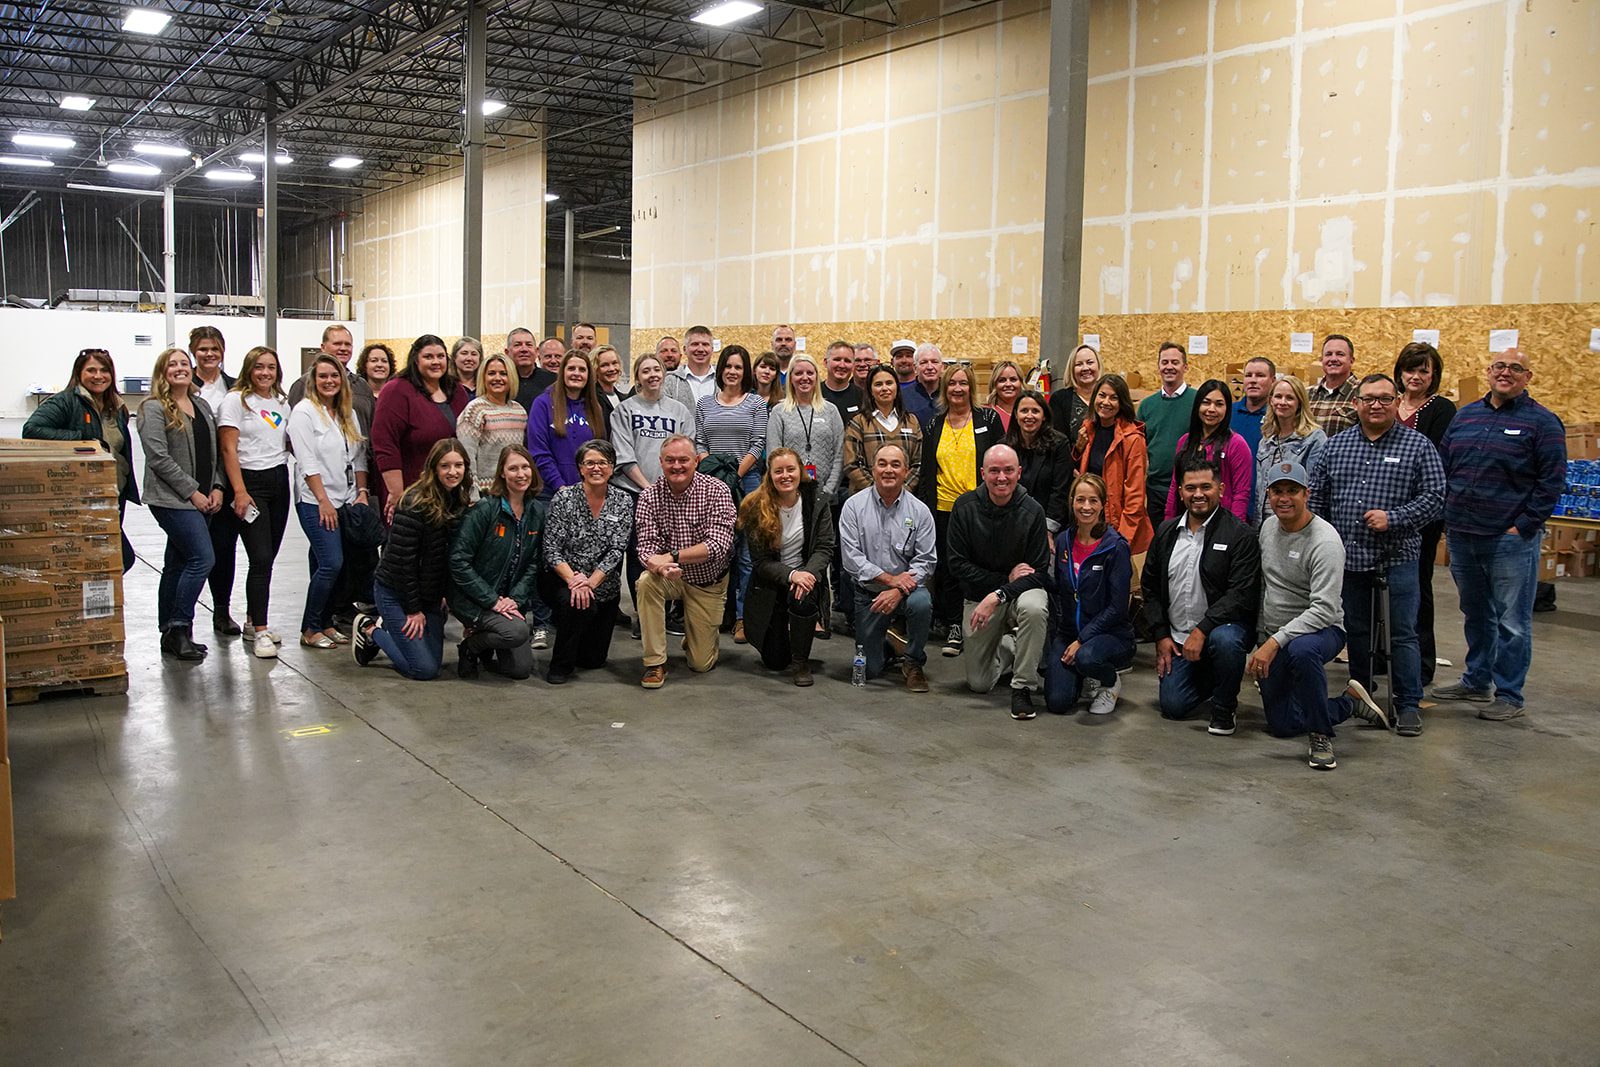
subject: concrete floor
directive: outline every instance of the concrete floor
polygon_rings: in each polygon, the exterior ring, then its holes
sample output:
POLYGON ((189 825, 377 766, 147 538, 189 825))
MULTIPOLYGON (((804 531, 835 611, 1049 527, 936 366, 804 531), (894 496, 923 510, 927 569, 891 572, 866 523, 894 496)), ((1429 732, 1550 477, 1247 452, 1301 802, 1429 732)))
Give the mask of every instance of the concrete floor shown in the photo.
MULTIPOLYGON (((1499 726, 1440 708, 1416 741, 1356 728, 1341 732, 1336 773, 1310 772, 1301 742, 1267 738, 1252 693, 1232 739, 1158 719, 1146 646, 1115 716, 1009 720, 1002 694, 978 699, 960 688, 959 661, 934 659, 926 698, 881 685, 858 695, 847 686, 849 646, 818 644, 827 671, 813 690, 794 690, 725 637, 723 665, 701 678, 678 666, 661 692, 638 689, 638 646, 619 631, 611 670, 560 688, 492 679, 418 684, 290 643, 274 663, 218 638, 202 666, 162 662, 152 622, 156 572, 144 561, 128 576, 130 694, 12 709, 20 899, 5 905, 0 964, 0 1063, 865 1064, 1088 1063, 1600 1063, 1600 723, 1594 689, 1600 582, 1561 586, 1562 612, 1539 616, 1530 717, 1499 726)), ((277 577, 275 619, 291 634, 304 587, 304 540, 292 525, 277 577)), ((1461 658, 1452 585, 1441 572, 1440 655, 1461 658)), ((142 508, 129 517, 143 560, 158 561, 161 535, 142 508)))

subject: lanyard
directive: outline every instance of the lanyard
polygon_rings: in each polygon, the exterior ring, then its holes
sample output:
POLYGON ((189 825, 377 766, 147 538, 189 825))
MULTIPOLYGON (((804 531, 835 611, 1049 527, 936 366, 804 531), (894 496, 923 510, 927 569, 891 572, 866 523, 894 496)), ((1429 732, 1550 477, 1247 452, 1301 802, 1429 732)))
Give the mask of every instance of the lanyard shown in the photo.
POLYGON ((803 425, 806 443, 806 454, 809 459, 812 446, 812 428, 814 424, 815 417, 815 409, 809 409, 810 418, 803 421, 803 425))

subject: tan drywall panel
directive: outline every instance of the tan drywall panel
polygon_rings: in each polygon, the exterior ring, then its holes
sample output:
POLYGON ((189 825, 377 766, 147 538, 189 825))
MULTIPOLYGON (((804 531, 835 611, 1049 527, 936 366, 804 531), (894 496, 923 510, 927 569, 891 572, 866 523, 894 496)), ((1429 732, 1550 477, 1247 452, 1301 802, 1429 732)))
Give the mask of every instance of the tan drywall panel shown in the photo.
POLYGON ((719 105, 715 99, 709 99, 703 104, 686 110, 678 116, 678 124, 682 134, 684 163, 689 164, 711 157, 720 150, 719 105))
POLYGON ((757 148, 762 149, 778 145, 793 139, 795 135, 794 108, 795 104, 795 83, 787 80, 756 89, 757 109, 757 148))
POLYGON ((1128 83, 1124 77, 1090 85, 1087 94, 1084 213, 1089 218, 1122 214, 1127 208, 1128 83))
POLYGON ((1132 257, 1129 274, 1130 292, 1130 310, 1136 312, 1161 311, 1175 312, 1196 306, 1199 298, 1198 290, 1200 234, 1200 219, 1191 217, 1134 222, 1131 227, 1132 257))
POLYGON ((998 38, 996 24, 991 23, 943 38, 941 58, 941 106, 945 108, 978 102, 994 97, 997 76, 998 38))
POLYGON ((885 202, 887 209, 884 231, 886 238, 917 237, 931 235, 935 209, 934 193, 939 155, 938 121, 934 118, 923 118, 893 125, 888 130, 887 168, 884 176, 885 202))
POLYGON ((1310 308, 1336 308, 1380 305, 1382 294, 1383 203, 1370 201, 1352 204, 1304 205, 1295 208, 1295 244, 1290 266, 1295 304, 1310 308))
POLYGON ((1135 64, 1140 67, 1189 59, 1203 55, 1207 47, 1208 0, 1136 0, 1137 39, 1135 45, 1135 64))
POLYGON ((773 256, 759 257, 754 261, 752 307, 756 317, 777 323, 793 317, 791 308, 793 287, 792 255, 782 254, 773 256))
POLYGON ((697 313, 714 306, 714 288, 716 281, 716 268, 710 265, 695 263, 685 263, 676 268, 678 276, 676 291, 679 310, 678 319, 694 318, 697 313))
POLYGON ((1205 307, 1212 311, 1246 310, 1282 304, 1282 283, 1286 259, 1285 237, 1288 231, 1288 208, 1275 208, 1262 212, 1217 214, 1210 219, 1206 270, 1207 284, 1205 307))
POLYGON ((835 67, 796 79, 795 86, 798 114, 797 137, 810 138, 834 133, 840 128, 839 119, 839 70, 835 67))
POLYGON ((716 256, 717 234, 721 214, 718 195, 719 181, 718 168, 709 166, 688 167, 681 172, 684 204, 683 223, 684 250, 690 254, 682 258, 710 259, 716 256))
POLYGON ((1277 49, 1217 61, 1214 68, 1211 203, 1216 204, 1240 204, 1280 200, 1289 187, 1289 142, 1292 95, 1292 63, 1289 49, 1277 49))
MULTIPOLYGON (((1600 301, 1600 189, 1555 187, 1540 189, 1513 189, 1506 204, 1505 236, 1507 251, 1505 274, 1505 298, 1514 301, 1600 301)), ((1590 324, 1600 328, 1600 320, 1590 324)))
POLYGON ((850 129, 864 124, 882 122, 885 117, 886 107, 888 62, 886 57, 876 56, 844 64, 841 68, 841 128, 850 129))
POLYGON ((995 109, 991 106, 944 114, 941 120, 939 162, 938 221, 941 232, 967 232, 989 228, 993 225, 994 159, 996 131, 995 109))
POLYGON ((1091 78, 1130 69, 1131 17, 1134 5, 1128 0, 1090 0, 1090 16, 1088 54, 1088 73, 1091 78))
POLYGON ((686 186, 689 176, 687 170, 679 169, 666 172, 659 177, 656 186, 656 204, 658 215, 655 239, 659 241, 662 252, 657 258, 656 263, 673 263, 682 260, 686 236, 687 191, 686 186))
POLYGON ((884 256, 883 304, 885 310, 898 309, 901 316, 910 319, 930 318, 934 315, 933 294, 934 261, 931 243, 904 243, 887 245, 884 256))
POLYGON ((1048 86, 1049 45, 1050 39, 1048 10, 1019 15, 1000 23, 997 94, 1003 97, 1025 92, 1032 92, 1048 86))
POLYGON ((1307 44, 1303 59, 1300 128, 1302 155, 1300 195, 1304 198, 1384 191, 1387 180, 1387 146, 1390 130, 1390 93, 1392 82, 1393 32, 1387 29, 1346 35, 1307 44))
POLYGON ((842 191, 837 181, 837 140, 830 139, 804 143, 797 149, 796 166, 794 246, 802 248, 833 244, 835 239, 834 215, 837 202, 842 191))
POLYGON ((716 321, 732 321, 752 318, 752 265, 749 259, 719 263, 716 275, 716 321))
POLYGON ((754 151, 756 144, 756 95, 750 92, 738 92, 726 97, 720 102, 718 154, 723 157, 754 151))
POLYGON ((815 252, 798 254, 793 257, 792 272, 792 297, 789 305, 791 317, 824 321, 834 318, 833 301, 834 261, 831 253, 815 252))
POLYGON ((1497 205, 1493 191, 1480 192, 1398 199, 1394 211, 1390 293, 1385 303, 1405 305, 1476 304, 1488 303, 1497 205))
POLYGON ((758 253, 779 252, 793 247, 794 208, 793 185, 796 149, 786 147, 756 155, 755 247, 758 253))
POLYGON ((1220 0, 1215 7, 1214 48, 1220 52, 1250 45, 1261 44, 1294 36, 1297 0, 1220 0))
POLYGON ((882 283, 882 267, 881 252, 875 252, 871 247, 859 248, 842 248, 835 253, 835 289, 836 313, 841 319, 864 320, 874 318, 879 314, 882 283))
POLYGON ((885 134, 881 128, 843 134, 840 139, 838 194, 838 239, 841 243, 852 244, 876 240, 884 234, 885 134))
POLYGON ((1302 0, 1302 26, 1304 30, 1330 29, 1370 20, 1394 17, 1396 10, 1395 0, 1302 0))
POLYGON ((1514 176, 1555 173, 1600 166, 1600 141, 1595 124, 1600 115, 1600 3, 1530 0, 1527 6, 1515 6, 1513 77, 1515 89, 1510 147, 1510 170, 1514 176))
POLYGON ((1125 270, 1123 262, 1125 229, 1120 225, 1093 225, 1083 227, 1080 296, 1080 307, 1083 313, 1107 314, 1121 312, 1123 304, 1125 270))
POLYGON ((1492 178, 1499 173, 1501 134, 1498 118, 1502 113, 1505 19, 1500 7, 1479 8, 1412 23, 1407 28, 1399 133, 1401 149, 1396 159, 1396 184, 1400 187, 1426 187, 1492 178))
POLYGON ((948 317, 971 318, 985 317, 991 314, 991 285, 993 281, 993 237, 943 239, 938 244, 934 284, 937 314, 948 317))
POLYGON ((716 166, 717 205, 711 235, 715 237, 718 257, 747 256, 753 252, 753 218, 755 175, 755 158, 745 155, 724 160, 716 166))
POLYGON ((1205 72, 1203 67, 1186 67, 1134 78, 1134 152, 1133 211, 1142 213, 1196 207, 1201 203, 1204 164, 1205 72))
POLYGON ((940 43, 935 39, 893 52, 888 57, 888 116, 891 120, 930 113, 937 110, 941 83, 939 63, 940 43))
POLYGON ((1047 99, 1043 94, 1001 102, 998 107, 999 174, 994 192, 996 225, 1002 227, 1034 224, 1039 222, 1044 198, 1044 181, 1046 161, 1046 139, 1037 134, 1047 123, 1047 99))
POLYGON ((1002 233, 996 236, 994 262, 994 313, 1003 316, 1039 315, 1042 284, 1043 231, 1034 231, 1024 233, 1002 233))

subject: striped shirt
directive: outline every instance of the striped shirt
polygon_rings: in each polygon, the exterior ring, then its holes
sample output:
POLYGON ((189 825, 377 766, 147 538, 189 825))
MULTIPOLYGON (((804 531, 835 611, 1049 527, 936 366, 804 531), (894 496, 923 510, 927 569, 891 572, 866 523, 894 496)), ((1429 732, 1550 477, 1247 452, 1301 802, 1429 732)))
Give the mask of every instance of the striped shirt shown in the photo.
POLYGON ((651 556, 664 554, 705 543, 709 550, 708 559, 702 563, 682 564, 683 580, 693 585, 708 586, 718 581, 727 570, 732 552, 735 511, 728 488, 720 480, 696 472, 689 487, 681 494, 673 492, 664 477, 640 494, 635 517, 638 557, 645 564, 651 556))
POLYGON ((1441 516, 1445 481, 1437 451, 1427 438, 1397 422, 1376 439, 1370 439, 1359 425, 1331 437, 1310 470, 1310 508, 1332 524, 1345 544, 1347 570, 1359 572, 1375 571, 1383 565, 1417 561, 1420 552, 1421 528, 1441 516), (1363 520, 1366 513, 1374 509, 1388 512, 1389 530, 1374 532, 1363 520))
POLYGON ((1486 536, 1502 534, 1514 525, 1524 538, 1536 536, 1539 527, 1549 519, 1565 486, 1566 454, 1565 428, 1557 416, 1525 393, 1495 409, 1486 398, 1460 407, 1440 444, 1447 478, 1445 521, 1449 532, 1486 536))
POLYGON ((457 435, 468 450, 471 473, 480 493, 486 493, 493 482, 501 453, 507 445, 525 443, 528 416, 526 410, 514 400, 506 404, 497 404, 485 397, 477 397, 470 401, 457 420, 457 435))
POLYGON ((739 457, 749 455, 759 460, 765 450, 769 409, 765 400, 757 393, 745 393, 737 404, 730 406, 724 405, 715 394, 700 399, 695 412, 696 420, 695 443, 696 451, 703 454, 721 454, 739 457))

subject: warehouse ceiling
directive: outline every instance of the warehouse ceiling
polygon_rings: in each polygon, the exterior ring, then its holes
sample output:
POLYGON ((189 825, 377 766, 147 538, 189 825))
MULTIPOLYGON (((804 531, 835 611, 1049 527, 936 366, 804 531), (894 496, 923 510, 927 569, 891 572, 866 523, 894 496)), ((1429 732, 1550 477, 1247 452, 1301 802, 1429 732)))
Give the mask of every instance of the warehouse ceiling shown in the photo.
MULTIPOLYGON (((278 170, 283 208, 322 215, 338 211, 358 196, 458 164, 463 133, 463 54, 466 6, 460 2, 341 0, 150 1, 148 9, 172 16, 160 33, 137 33, 124 26, 133 6, 77 0, 0 5, 0 183, 47 188, 88 185, 157 189, 178 176, 180 193, 248 201, 259 197, 261 164, 239 158, 260 145, 268 110, 278 115, 281 148, 292 160, 278 170), (15 144, 15 133, 60 135, 74 140, 71 148, 15 144), (217 167, 250 173, 257 181, 226 185, 206 176, 217 167), (137 152, 137 144, 181 145, 189 154, 165 158, 137 152), (160 166, 160 174, 125 174, 128 163, 160 166), (362 160, 351 170, 329 166, 342 155, 362 160), (87 111, 62 106, 73 96, 93 101, 87 111), (50 167, 18 165, 16 160, 48 160, 50 167)), ((795 0, 767 3, 756 15, 718 30, 691 21, 714 0, 626 2, 599 0, 491 0, 486 9, 489 39, 487 99, 506 105, 486 119, 490 145, 510 147, 537 139, 546 141, 547 189, 561 197, 551 209, 575 208, 583 227, 629 226, 633 105, 673 91, 709 86, 897 25, 899 3, 880 0, 795 0)))

